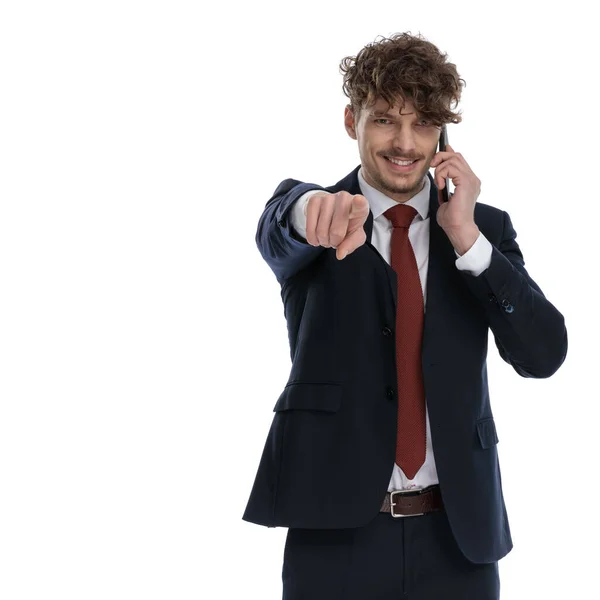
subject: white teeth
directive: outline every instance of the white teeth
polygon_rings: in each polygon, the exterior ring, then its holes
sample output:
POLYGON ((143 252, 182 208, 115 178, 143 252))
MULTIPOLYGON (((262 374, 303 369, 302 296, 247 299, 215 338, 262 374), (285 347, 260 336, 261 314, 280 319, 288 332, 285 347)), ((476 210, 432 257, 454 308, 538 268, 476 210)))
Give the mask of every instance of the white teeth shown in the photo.
POLYGON ((403 166, 407 166, 416 161, 412 160, 414 161, 401 161, 388 157, 388 161, 389 160, 395 164, 397 164, 403 166))

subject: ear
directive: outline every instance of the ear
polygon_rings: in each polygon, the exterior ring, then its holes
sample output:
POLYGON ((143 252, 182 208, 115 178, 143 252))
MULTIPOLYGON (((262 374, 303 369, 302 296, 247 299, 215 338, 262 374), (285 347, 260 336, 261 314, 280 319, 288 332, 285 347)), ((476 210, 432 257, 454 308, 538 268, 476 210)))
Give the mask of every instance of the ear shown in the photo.
POLYGON ((356 123, 354 115, 352 110, 351 105, 347 104, 345 108, 344 115, 344 125, 347 132, 349 136, 353 139, 357 140, 356 129, 356 123))

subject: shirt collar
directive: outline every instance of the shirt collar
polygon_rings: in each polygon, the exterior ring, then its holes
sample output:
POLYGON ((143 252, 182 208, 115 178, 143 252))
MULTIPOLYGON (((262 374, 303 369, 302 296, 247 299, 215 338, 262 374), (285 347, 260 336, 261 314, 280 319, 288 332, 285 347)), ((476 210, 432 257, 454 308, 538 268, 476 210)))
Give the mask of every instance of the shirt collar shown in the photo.
MULTIPOLYGON (((398 204, 398 202, 392 199, 366 182, 362 174, 362 165, 358 172, 358 180, 362 195, 367 199, 370 208, 373 214, 373 218, 376 219, 384 213, 388 209, 398 204)), ((425 175, 425 183, 421 191, 404 203, 415 208, 423 220, 427 218, 429 212, 430 190, 431 183, 429 177, 425 175)))

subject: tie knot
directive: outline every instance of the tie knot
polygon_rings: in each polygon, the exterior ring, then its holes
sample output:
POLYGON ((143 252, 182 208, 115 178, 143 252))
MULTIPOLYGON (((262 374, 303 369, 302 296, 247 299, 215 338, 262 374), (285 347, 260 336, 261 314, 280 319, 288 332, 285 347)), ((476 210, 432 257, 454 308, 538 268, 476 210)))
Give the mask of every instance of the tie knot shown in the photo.
POLYGON ((394 227, 408 228, 412 222, 417 212, 415 208, 409 205, 399 203, 383 213, 385 217, 389 219, 394 227))

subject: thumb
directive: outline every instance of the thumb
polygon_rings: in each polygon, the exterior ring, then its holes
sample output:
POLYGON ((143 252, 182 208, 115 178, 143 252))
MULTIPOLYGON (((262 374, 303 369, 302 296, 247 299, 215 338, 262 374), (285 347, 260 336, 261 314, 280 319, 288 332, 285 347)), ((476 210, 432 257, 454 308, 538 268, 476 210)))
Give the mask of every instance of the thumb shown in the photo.
POLYGON ((353 198, 350 210, 349 217, 352 218, 359 216, 361 216, 366 212, 368 215, 368 209, 369 205, 367 200, 364 196, 360 194, 356 194, 353 198))

